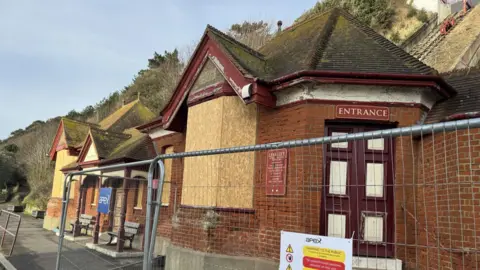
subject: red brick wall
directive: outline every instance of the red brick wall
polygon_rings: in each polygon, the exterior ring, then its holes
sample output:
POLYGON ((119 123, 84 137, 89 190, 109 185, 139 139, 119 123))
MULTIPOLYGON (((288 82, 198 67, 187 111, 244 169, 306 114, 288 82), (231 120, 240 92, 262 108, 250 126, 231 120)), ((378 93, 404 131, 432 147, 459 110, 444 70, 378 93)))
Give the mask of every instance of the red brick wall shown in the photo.
MULTIPOLYGON (((256 153, 256 169, 254 185, 254 210, 238 209, 236 211, 216 209, 218 216, 216 228, 207 230, 203 228, 208 209, 179 208, 173 227, 175 228, 171 233, 171 239, 174 244, 203 251, 234 255, 252 256, 273 259, 278 259, 278 249, 280 241, 280 230, 286 230, 317 234, 320 233, 320 210, 323 182, 322 162, 323 158, 322 146, 310 146, 289 149, 287 193, 284 197, 265 196, 265 176, 266 160, 265 151, 256 153)), ((325 136, 325 120, 334 118, 334 105, 299 104, 276 109, 258 108, 257 144, 325 136)), ((404 169, 396 172, 397 185, 396 190, 395 217, 397 240, 403 247, 412 240, 406 237, 412 226, 412 221, 405 218, 403 208, 413 208, 406 204, 412 195, 413 165, 411 161, 412 151, 412 144, 410 136, 396 140, 396 166, 404 169)), ((415 124, 420 118, 422 110, 418 108, 399 108, 391 107, 391 122, 398 122, 399 126, 409 126, 415 124)), ((397 248, 397 255, 405 260, 410 253, 407 248, 397 248)), ((183 169, 181 159, 177 159, 173 166, 180 176, 183 169)), ((162 138, 155 143, 159 146, 171 144, 162 138)), ((181 186, 178 182, 177 201, 180 201, 181 186)), ((177 181, 182 178, 172 177, 177 181)), ((172 219, 169 214, 167 222, 172 219)), ((183 140, 184 136, 176 135, 183 140)))
MULTIPOLYGON (((172 224, 172 219, 174 212, 174 205, 176 201, 177 207, 178 208, 181 201, 181 194, 183 174, 183 159, 174 159, 172 162, 172 170, 170 190, 170 201, 168 206, 162 206, 161 210, 160 219, 158 224, 157 233, 164 237, 171 238, 172 224)), ((185 135, 181 133, 174 133, 154 140, 157 150, 161 153, 163 153, 166 147, 173 146, 173 151, 177 153, 185 151, 185 135)))
POLYGON ((474 269, 480 267, 480 258, 475 258, 475 254, 468 251, 476 249, 480 240, 480 224, 480 210, 479 185, 480 175, 478 170, 480 165, 480 128, 446 133, 438 133, 433 136, 425 136, 423 142, 419 142, 418 163, 417 162, 418 181, 415 200, 417 214, 419 218, 416 228, 419 248, 412 255, 422 263, 417 265, 412 259, 408 266, 412 269, 474 269))

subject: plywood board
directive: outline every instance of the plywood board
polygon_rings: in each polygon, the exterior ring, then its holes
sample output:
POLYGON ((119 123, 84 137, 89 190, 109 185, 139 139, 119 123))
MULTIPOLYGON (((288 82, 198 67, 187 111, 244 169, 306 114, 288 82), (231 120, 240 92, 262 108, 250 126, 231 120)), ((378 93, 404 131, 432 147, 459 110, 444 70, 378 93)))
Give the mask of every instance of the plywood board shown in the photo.
MULTIPOLYGON (((165 173, 164 184, 162 193, 162 197, 161 201, 162 205, 168 205, 170 200, 170 195, 172 176, 172 159, 166 159, 165 161, 164 159, 165 173)), ((170 154, 174 153, 174 149, 173 146, 170 146, 165 149, 165 154, 170 154)))
MULTIPOLYGON (((224 155, 220 155, 220 171, 219 188, 217 198, 217 207, 251 208, 253 205, 253 189, 254 167, 254 152, 247 152, 245 153, 239 153, 224 155)), ((223 101, 222 134, 221 148, 250 145, 254 145, 256 141, 257 117, 257 111, 256 104, 245 105, 237 96, 222 97, 223 101)))
MULTIPOLYGON (((182 191, 182 204, 200 206, 215 206, 217 192, 219 169, 219 155, 210 156, 190 157, 184 159, 184 175, 182 191)), ((185 151, 189 151, 215 149, 221 146, 222 117, 223 109, 223 99, 219 98, 190 107, 188 113, 186 143, 186 147, 185 151)))

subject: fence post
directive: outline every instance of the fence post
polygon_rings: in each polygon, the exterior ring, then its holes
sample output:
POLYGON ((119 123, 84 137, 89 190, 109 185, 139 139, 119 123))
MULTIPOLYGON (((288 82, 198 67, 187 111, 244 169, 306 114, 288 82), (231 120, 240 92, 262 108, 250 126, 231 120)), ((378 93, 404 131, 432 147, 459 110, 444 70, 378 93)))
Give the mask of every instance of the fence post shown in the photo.
POLYGON ((3 247, 4 239, 8 226, 9 221, 10 217, 10 216, 8 213, 6 222, 2 236, 1 242, 0 245, 1 246, 3 247))
POLYGON ((10 257, 12 253, 15 245, 18 234, 19 229, 21 224, 21 218, 19 218, 19 220, 16 231, 12 245, 10 251, 9 255, 10 257))

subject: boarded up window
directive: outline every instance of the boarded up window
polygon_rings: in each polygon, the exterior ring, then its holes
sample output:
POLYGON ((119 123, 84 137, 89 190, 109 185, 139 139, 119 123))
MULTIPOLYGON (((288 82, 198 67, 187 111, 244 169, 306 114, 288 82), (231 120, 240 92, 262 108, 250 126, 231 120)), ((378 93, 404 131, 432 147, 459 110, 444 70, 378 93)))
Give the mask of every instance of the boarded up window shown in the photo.
MULTIPOLYGON (((172 176, 172 166, 173 160, 171 159, 166 159, 165 161, 164 159, 165 171, 165 175, 161 201, 162 205, 168 205, 170 200, 170 195, 172 176)), ((170 154, 174 153, 174 149, 173 146, 168 146, 170 147, 165 148, 165 154, 170 154)))
POLYGON ((135 192, 135 208, 142 208, 143 197, 144 183, 142 180, 138 180, 140 181, 137 181, 135 187, 136 185, 135 192))
MULTIPOLYGON (((210 206, 236 208, 252 208, 253 202, 254 152, 184 158, 184 177, 182 189, 182 204, 197 206, 210 206)), ((228 96, 219 98, 190 107, 188 113, 186 147, 186 151, 204 150, 238 146, 251 145, 255 143, 256 133, 256 104, 245 105, 237 96, 228 96)))

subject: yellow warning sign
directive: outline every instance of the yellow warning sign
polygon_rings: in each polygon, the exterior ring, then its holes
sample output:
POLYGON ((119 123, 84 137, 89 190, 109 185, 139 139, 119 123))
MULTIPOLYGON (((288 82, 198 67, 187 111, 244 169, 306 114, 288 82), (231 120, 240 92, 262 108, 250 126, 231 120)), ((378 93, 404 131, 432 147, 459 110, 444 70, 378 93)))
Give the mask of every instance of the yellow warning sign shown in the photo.
POLYGON ((286 250, 287 253, 293 253, 293 250, 290 244, 289 244, 286 250))
POLYGON ((292 270, 292 269, 290 265, 291 264, 289 264, 286 269, 287 270, 292 270))
POLYGON ((346 257, 345 251, 341 250, 337 250, 333 249, 316 247, 312 246, 304 246, 303 248, 303 252, 304 256, 326 260, 338 262, 344 262, 346 257))

